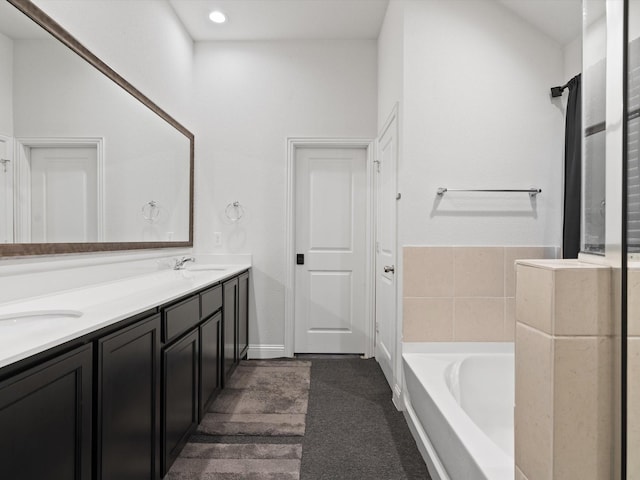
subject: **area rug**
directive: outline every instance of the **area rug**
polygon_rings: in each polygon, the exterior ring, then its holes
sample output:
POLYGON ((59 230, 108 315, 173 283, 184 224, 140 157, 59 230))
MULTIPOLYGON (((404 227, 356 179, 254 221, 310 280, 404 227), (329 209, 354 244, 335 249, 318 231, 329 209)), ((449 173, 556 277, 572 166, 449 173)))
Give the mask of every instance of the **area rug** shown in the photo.
POLYGON ((164 479, 168 480, 299 480, 302 454, 301 437, 305 434, 306 417, 309 394, 311 362, 292 360, 250 360, 242 362, 236 369, 225 388, 212 404, 199 426, 196 434, 185 447, 164 479))
POLYGON ((173 480, 238 480, 242 479, 251 480, 269 480, 273 479, 292 480, 299 480, 300 463, 302 452, 302 445, 236 444, 204 444, 190 443, 185 446, 180 456, 173 465, 167 477, 173 480))

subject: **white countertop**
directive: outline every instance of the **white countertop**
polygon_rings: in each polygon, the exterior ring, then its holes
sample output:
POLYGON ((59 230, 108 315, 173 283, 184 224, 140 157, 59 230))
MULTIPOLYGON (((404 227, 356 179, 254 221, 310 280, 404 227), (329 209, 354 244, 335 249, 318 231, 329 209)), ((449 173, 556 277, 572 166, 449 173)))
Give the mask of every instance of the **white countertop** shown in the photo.
POLYGON ((0 368, 143 312, 175 300, 213 284, 224 280, 250 268, 250 264, 232 265, 200 265, 182 270, 164 270, 47 295, 0 304, 0 319, 29 312, 74 311, 83 313, 78 317, 39 317, 0 320, 0 368))

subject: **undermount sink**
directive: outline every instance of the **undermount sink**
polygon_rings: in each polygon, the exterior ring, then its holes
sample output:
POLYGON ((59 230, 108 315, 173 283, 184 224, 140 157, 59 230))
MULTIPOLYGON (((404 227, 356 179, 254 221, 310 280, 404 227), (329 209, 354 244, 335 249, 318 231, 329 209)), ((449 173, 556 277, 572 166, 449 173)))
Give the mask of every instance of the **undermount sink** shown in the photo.
POLYGON ((228 269, 229 268, 224 266, 206 265, 195 265, 193 266, 189 266, 186 270, 193 271, 224 271, 228 269))
POLYGON ((0 326, 7 325, 28 323, 38 321, 74 318, 78 318, 83 315, 82 311, 61 309, 55 310, 36 310, 17 312, 4 314, 0 314, 0 326))

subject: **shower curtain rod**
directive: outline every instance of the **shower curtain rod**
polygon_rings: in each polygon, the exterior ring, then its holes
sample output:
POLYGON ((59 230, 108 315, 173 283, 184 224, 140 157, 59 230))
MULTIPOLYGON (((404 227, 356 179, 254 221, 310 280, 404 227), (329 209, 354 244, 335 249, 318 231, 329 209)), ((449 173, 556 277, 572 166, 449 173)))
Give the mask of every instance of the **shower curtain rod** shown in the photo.
POLYGON ((568 88, 569 82, 568 82, 564 84, 565 85, 555 87, 551 87, 551 96, 554 97, 558 97, 562 96, 564 89, 568 88))

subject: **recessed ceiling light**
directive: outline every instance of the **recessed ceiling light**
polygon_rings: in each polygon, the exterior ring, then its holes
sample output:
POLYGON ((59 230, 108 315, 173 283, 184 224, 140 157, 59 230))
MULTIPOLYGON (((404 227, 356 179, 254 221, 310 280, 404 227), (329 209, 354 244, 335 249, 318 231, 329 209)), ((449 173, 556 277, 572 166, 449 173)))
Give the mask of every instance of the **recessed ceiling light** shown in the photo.
POLYGON ((210 13, 209 18, 212 22, 220 24, 226 22, 227 18, 225 14, 219 11, 214 11, 210 13))

